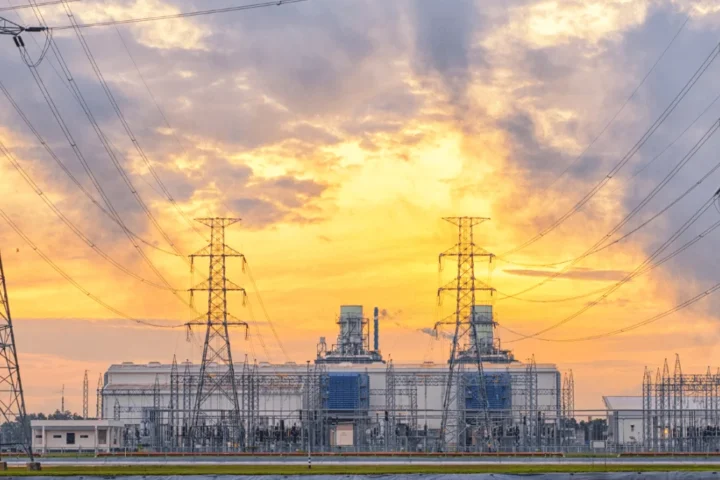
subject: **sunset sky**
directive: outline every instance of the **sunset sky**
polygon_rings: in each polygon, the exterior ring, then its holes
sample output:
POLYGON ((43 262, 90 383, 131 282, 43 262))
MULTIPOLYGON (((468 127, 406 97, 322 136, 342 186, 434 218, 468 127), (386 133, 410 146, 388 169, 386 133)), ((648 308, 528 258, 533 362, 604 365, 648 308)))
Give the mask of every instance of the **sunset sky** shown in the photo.
MULTIPOLYGON (((230 278, 248 289, 250 309, 234 296, 231 311, 251 324, 249 341, 240 330, 233 330, 234 357, 279 362, 313 359, 318 337, 336 338, 335 318, 342 303, 381 308, 381 351, 396 362, 447 361, 448 343, 422 332, 452 310, 452 298, 437 304, 437 288, 452 278, 452 265, 438 273, 438 254, 454 245, 456 230, 441 217, 467 215, 491 217, 475 231, 478 245, 499 255, 492 269, 498 337, 523 361, 531 356, 575 373, 577 408, 600 408, 602 395, 640 394, 643 370, 679 353, 687 373, 720 365, 719 294, 631 332, 590 341, 564 342, 522 339, 502 327, 528 335, 563 320, 595 300, 599 303, 541 338, 570 339, 612 331, 655 316, 713 286, 718 280, 718 232, 711 233, 671 260, 602 298, 602 290, 623 279, 667 240, 719 189, 720 174, 715 172, 668 210, 625 240, 575 263, 564 274, 515 298, 501 299, 540 283, 559 268, 538 266, 576 258, 604 237, 664 179, 720 116, 720 60, 715 60, 659 128, 588 203, 532 245, 504 256, 562 217, 613 170, 663 112, 720 41, 720 5, 706 0, 456 0, 310 0, 296 4, 182 19, 83 29, 84 37, 125 118, 162 185, 137 151, 102 89, 73 30, 56 30, 52 36, 133 189, 182 256, 201 249, 207 241, 190 226, 191 218, 228 215, 244 219, 228 230, 227 244, 245 254, 260 296, 238 262, 229 267, 230 278), (555 301, 597 291, 581 299, 555 301), (666 53, 642 81, 676 35, 666 53)), ((118 317, 64 280, 0 217, 0 239, 29 411, 58 409, 63 382, 70 410, 81 411, 82 372, 89 370, 92 384, 111 363, 200 359, 201 330, 188 341, 184 328, 149 328, 118 317)), ((80 285, 119 312, 170 327, 199 316, 170 292, 132 278, 92 250, 45 203, 0 150, 0 208, 43 253, 80 285)), ((68 178, 4 95, 0 94, 0 140, 45 196, 99 250, 136 275, 157 284, 159 280, 122 231, 68 178)), ((74 96, 52 50, 36 68, 95 177, 127 227, 156 249, 141 243, 143 252, 175 289, 185 290, 205 273, 197 262, 194 275, 146 214, 106 152, 74 96)), ((49 147, 99 205, 103 201, 65 138, 11 37, 0 37, 0 81, 49 147)), ((241 1, 84 0, 67 4, 80 24, 240 5, 241 1)), ((610 241, 636 228, 673 202, 715 166, 720 138, 716 134, 610 241)), ((712 207, 657 258, 663 258, 720 219, 720 213, 712 207)), ((40 24, 30 8, 12 10, 0 5, 0 15, 27 26, 40 24)), ((41 7, 49 26, 69 25, 62 5, 41 7)), ((31 60, 38 60, 45 35, 24 33, 31 60)), ((206 300, 198 296, 195 306, 202 313, 206 300)))

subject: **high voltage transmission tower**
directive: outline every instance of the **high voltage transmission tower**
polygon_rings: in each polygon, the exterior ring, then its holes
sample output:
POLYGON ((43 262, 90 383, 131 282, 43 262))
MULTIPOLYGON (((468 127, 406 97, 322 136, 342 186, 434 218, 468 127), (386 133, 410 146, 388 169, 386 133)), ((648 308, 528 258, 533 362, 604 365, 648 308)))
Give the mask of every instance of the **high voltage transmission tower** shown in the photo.
MULTIPOLYGON (((237 218, 202 218, 196 220, 210 228, 210 244, 191 256, 191 269, 196 257, 209 257, 209 272, 207 280, 190 289, 191 296, 197 291, 206 291, 208 295, 208 305, 205 320, 187 323, 189 329, 192 325, 206 326, 206 331, 200 370, 192 414, 191 433, 188 437, 192 443, 202 436, 203 420, 201 416, 203 405, 210 397, 219 393, 226 399, 229 406, 229 424, 222 425, 230 430, 232 437, 238 445, 243 445, 245 432, 241 422, 241 406, 239 401, 230 341, 229 326, 242 326, 248 329, 248 324, 229 316, 227 308, 227 291, 241 292, 244 301, 246 294, 245 289, 226 278, 226 258, 231 257, 239 257, 244 264, 245 256, 225 244, 225 228, 241 220, 237 218)), ((215 426, 205 425, 207 429, 215 426)))
POLYGON ((495 446, 489 410, 489 405, 482 359, 483 352, 488 348, 483 343, 483 339, 488 337, 481 332, 494 327, 492 316, 485 313, 486 304, 478 305, 477 292, 481 292, 491 298, 495 289, 475 278, 475 257, 485 257, 492 263, 492 254, 475 245, 473 235, 473 227, 489 219, 478 217, 449 217, 444 220, 458 227, 458 239, 456 245, 440 255, 440 266, 444 257, 457 257, 457 274, 455 279, 438 290, 439 298, 443 292, 454 291, 456 298, 455 312, 446 320, 438 322, 436 329, 442 324, 449 324, 454 326, 447 379, 444 394, 440 433, 440 449, 445 452, 450 445, 458 449, 465 446, 468 428, 474 428, 477 435, 487 440, 490 447, 495 446), (464 364, 473 364, 477 372, 476 378, 470 373, 458 372, 464 369, 464 364), (466 396, 469 391, 472 397, 470 405, 475 412, 472 417, 468 417, 466 396))
POLYGON ((30 426, 27 420, 26 410, 14 335, 6 282, 1 255, 0 258, 0 369, 3 373, 0 377, 0 411, 5 423, 19 422, 20 426, 22 447, 27 451, 30 462, 34 462, 30 432, 30 426))

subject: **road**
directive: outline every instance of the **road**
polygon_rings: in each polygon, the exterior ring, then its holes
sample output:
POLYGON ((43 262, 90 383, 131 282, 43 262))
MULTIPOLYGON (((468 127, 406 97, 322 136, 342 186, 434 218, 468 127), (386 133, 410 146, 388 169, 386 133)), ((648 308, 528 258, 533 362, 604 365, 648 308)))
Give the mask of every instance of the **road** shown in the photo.
MULTIPOLYGON (((665 465, 669 466, 688 465, 717 465, 720 471, 720 457, 711 458, 693 457, 682 458, 654 457, 577 458, 498 457, 494 458, 425 458, 421 459, 409 457, 353 457, 341 458, 315 457, 312 461, 312 465, 344 465, 348 466, 365 465, 409 465, 426 466, 449 465, 622 465, 665 465)), ((83 457, 71 458, 48 457, 37 459, 45 466, 84 466, 88 467, 111 466, 135 466, 139 465, 156 466, 249 465, 261 466, 266 465, 307 465, 307 458, 299 457, 277 457, 273 458, 263 457, 159 457, 83 457)), ((8 466, 24 466, 27 460, 7 458, 8 466)))

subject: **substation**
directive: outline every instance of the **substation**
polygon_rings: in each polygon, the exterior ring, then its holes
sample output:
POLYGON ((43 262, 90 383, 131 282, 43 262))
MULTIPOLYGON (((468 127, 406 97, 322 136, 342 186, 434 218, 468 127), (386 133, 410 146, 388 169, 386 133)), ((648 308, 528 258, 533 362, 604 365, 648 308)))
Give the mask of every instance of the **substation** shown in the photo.
POLYGON ((208 219, 212 243, 195 256, 210 257, 210 280, 196 290, 208 290, 208 320, 196 324, 207 328, 202 363, 184 362, 137 364, 127 362, 109 367, 98 390, 99 417, 124 423, 123 448, 163 451, 254 452, 329 451, 364 452, 536 451, 556 449, 571 440, 566 420, 572 417, 574 394, 572 376, 563 381, 555 365, 516 361, 511 351, 503 349, 494 334, 496 325, 491 301, 481 302, 480 298, 491 299, 494 289, 474 277, 476 257, 492 260, 492 255, 474 245, 472 228, 487 219, 472 217, 447 218, 458 230, 458 244, 440 255, 457 259, 457 277, 439 290, 439 295, 450 291, 457 304, 451 316, 437 323, 450 325, 454 330, 448 363, 397 364, 383 358, 380 348, 380 324, 377 307, 371 316, 359 305, 342 305, 336 319, 338 331, 335 343, 329 344, 322 336, 312 357, 306 364, 237 362, 232 359, 227 325, 246 326, 242 321, 229 321, 224 298, 232 283, 224 277, 226 257, 243 256, 224 244, 224 228, 233 222, 227 219, 208 219))
MULTIPOLYGON (((201 366, 190 362, 167 364, 153 363, 138 365, 129 362, 111 366, 105 375, 101 392, 102 418, 122 421, 126 426, 124 441, 126 447, 147 447, 160 451, 185 450, 232 451, 237 449, 262 452, 294 451, 310 447, 315 451, 437 451, 443 449, 470 451, 497 449, 508 451, 534 450, 559 446, 566 441, 562 420, 567 408, 563 401, 568 393, 561 388, 561 376, 555 365, 514 362, 511 353, 497 349, 487 350, 488 358, 483 367, 492 433, 486 430, 479 398, 476 365, 470 362, 457 364, 458 380, 451 393, 452 408, 447 417, 446 438, 442 438, 443 404, 449 373, 448 364, 397 364, 383 360, 375 343, 373 350, 368 348, 368 323, 361 306, 342 306, 338 317, 339 331, 337 343, 328 351, 321 340, 316 361, 306 364, 238 363, 234 365, 237 394, 241 406, 238 419, 234 418, 232 403, 224 392, 231 388, 226 366, 208 365, 206 375, 227 382, 203 399, 197 422, 197 431, 193 432, 193 404, 198 388, 201 366)), ((483 337, 485 345, 493 345, 492 338, 483 337)))

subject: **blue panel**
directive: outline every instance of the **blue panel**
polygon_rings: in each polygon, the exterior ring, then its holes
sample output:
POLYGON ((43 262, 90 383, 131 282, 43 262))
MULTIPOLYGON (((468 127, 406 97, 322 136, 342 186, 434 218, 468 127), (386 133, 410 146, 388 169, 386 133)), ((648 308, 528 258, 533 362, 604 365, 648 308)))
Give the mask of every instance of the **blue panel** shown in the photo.
MULTIPOLYGON (((511 383, 511 378, 509 373, 494 373, 484 375, 489 406, 490 410, 506 410, 510 409, 512 404, 511 383)), ((477 374, 468 373, 464 375, 465 385, 465 406, 467 410, 480 410, 479 390, 477 374)))
POLYGON ((367 374, 353 373, 328 373, 328 395, 326 408, 332 411, 352 410, 367 409, 369 405, 369 378, 367 374))

